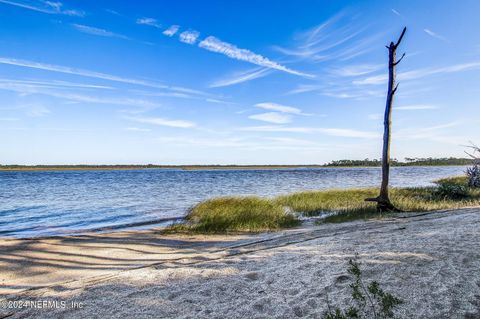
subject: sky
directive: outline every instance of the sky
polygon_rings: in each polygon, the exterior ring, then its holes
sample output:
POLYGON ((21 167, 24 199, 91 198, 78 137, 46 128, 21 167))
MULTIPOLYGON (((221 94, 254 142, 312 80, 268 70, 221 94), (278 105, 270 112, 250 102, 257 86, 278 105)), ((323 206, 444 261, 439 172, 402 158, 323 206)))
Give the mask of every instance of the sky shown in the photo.
POLYGON ((398 50, 407 54, 398 67, 399 88, 394 102, 391 152, 393 158, 463 156, 469 141, 480 143, 479 107, 480 95, 480 2, 475 0, 453 1, 306 1, 80 1, 0 0, 0 164, 318 164, 341 159, 380 158, 387 83, 387 44, 396 40, 405 25, 407 32, 398 50))

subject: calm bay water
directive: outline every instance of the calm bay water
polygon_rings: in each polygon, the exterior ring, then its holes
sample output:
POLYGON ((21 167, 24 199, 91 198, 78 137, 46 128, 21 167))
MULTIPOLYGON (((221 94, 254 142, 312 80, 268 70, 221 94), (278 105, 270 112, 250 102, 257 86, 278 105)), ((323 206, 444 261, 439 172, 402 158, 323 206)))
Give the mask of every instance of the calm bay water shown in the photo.
MULTIPOLYGON (((149 227, 165 224, 165 218, 182 217, 189 207, 207 198, 228 195, 248 195, 271 196, 305 190, 378 186, 380 182, 380 168, 320 168, 315 169, 241 170, 212 170, 190 171, 163 169, 94 171, 34 171, 0 172, 0 236, 21 237, 31 237, 45 235, 56 235, 109 228, 122 229, 136 226, 149 227)), ((462 166, 451 166, 447 167, 393 167, 391 173, 391 186, 424 186, 439 178, 463 174, 466 168, 462 166)))

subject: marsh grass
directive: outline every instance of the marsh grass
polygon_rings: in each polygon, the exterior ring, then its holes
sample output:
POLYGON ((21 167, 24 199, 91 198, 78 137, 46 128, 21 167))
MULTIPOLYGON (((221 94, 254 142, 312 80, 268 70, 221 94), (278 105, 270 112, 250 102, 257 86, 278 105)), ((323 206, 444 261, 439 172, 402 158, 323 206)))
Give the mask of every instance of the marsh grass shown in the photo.
MULTIPOLYGON (((379 193, 377 188, 353 189, 299 192, 270 199, 255 197, 227 197, 211 199, 201 203, 191 208, 186 217, 186 222, 170 226, 166 231, 181 232, 220 233, 229 232, 258 232, 293 227, 300 224, 298 216, 313 216, 325 214, 328 216, 319 221, 323 223, 330 223, 350 221, 359 219, 380 218, 385 216, 376 212, 375 203, 365 202, 365 198, 374 197, 379 193)), ((436 181, 436 186, 409 188, 392 188, 390 192, 391 200, 397 207, 406 212, 421 212, 444 209, 452 209, 473 206, 480 206, 480 189, 467 187, 468 182, 466 177, 455 177, 436 181)))
POLYGON ((274 201, 257 197, 224 197, 207 200, 199 204, 190 209, 186 217, 186 223, 171 226, 169 230, 200 232, 211 232, 215 233, 230 232, 255 232, 273 230, 297 226, 301 223, 296 216, 286 212, 285 208, 274 201))

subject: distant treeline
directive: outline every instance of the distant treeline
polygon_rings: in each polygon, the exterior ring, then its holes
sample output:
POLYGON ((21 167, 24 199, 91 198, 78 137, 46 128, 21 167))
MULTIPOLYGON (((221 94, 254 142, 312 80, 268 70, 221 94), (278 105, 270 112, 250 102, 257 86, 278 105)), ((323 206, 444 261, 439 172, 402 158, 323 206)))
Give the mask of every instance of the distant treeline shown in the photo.
POLYGON ((140 165, 92 165, 81 164, 77 165, 0 165, 0 170, 106 170, 110 169, 114 170, 131 169, 136 169, 159 168, 179 168, 179 166, 171 165, 156 165, 152 164, 140 165))
MULTIPOLYGON (((278 169, 308 168, 331 167, 374 167, 381 166, 381 161, 377 159, 365 159, 363 160, 343 160, 333 161, 327 164, 321 165, 317 164, 299 165, 158 165, 154 164, 138 165, 0 165, 0 171, 20 170, 24 171, 33 170, 124 170, 147 169, 153 169, 157 168, 168 169, 198 170, 231 169, 278 169)), ((465 158, 405 158, 405 162, 401 162, 395 159, 390 160, 393 166, 434 166, 457 165, 471 165, 473 160, 465 158)))
MULTIPOLYGON (((405 158, 405 161, 399 161, 396 159, 391 159, 391 166, 433 166, 466 165, 472 165, 472 159, 464 158, 458 158, 450 157, 448 158, 405 158)), ((377 159, 367 159, 361 160, 343 160, 333 161, 329 163, 324 165, 328 167, 354 167, 358 166, 367 167, 374 167, 381 166, 381 160, 377 159)))

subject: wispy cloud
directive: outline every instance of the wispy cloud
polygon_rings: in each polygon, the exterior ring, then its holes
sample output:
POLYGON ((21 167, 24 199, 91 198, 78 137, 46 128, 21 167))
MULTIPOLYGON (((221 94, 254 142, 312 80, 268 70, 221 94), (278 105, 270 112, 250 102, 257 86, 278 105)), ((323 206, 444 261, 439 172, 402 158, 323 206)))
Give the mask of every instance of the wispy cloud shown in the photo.
POLYGON ((372 73, 381 69, 385 65, 381 64, 359 64, 355 65, 351 65, 340 68, 338 68, 330 70, 330 73, 337 76, 346 77, 352 77, 364 75, 372 73))
POLYGON ((31 2, 17 1, 0 0, 0 3, 2 3, 18 7, 25 9, 43 13, 48 14, 58 14, 72 16, 77 16, 81 17, 85 16, 85 12, 80 10, 68 9, 63 9, 63 3, 56 1, 37 1, 32 4, 31 2))
POLYGON ((32 83, 18 81, 14 82, 10 81, 0 81, 0 89, 18 93, 23 96, 34 94, 39 94, 52 97, 66 100, 76 102, 99 104, 117 105, 121 105, 146 108, 151 109, 159 107, 160 104, 146 100, 126 97, 103 97, 96 95, 89 95, 65 90, 65 87, 61 88, 36 84, 32 83))
POLYGON ((196 124, 192 122, 183 120, 174 120, 157 117, 125 117, 126 119, 141 123, 156 125, 163 126, 179 128, 192 128, 196 126, 196 124))
POLYGON ((379 113, 375 113, 373 114, 369 114, 368 117, 369 120, 379 120, 383 118, 383 115, 379 113))
POLYGON ((143 17, 136 20, 136 22, 137 24, 144 25, 152 26, 156 28, 161 28, 161 24, 155 19, 153 18, 143 17))
POLYGON ((299 33, 295 36, 294 43, 289 47, 274 47, 280 52, 299 60, 307 60, 315 63, 330 60, 344 61, 365 54, 374 48, 371 44, 379 38, 384 32, 368 36, 365 33, 367 26, 354 23, 354 20, 343 11, 333 16, 326 21, 314 27, 299 33))
MULTIPOLYGON (((254 64, 259 66, 309 78, 314 78, 314 75, 291 69, 277 62, 271 60, 259 54, 253 52, 247 49, 238 48, 236 45, 223 41, 213 36, 209 36, 198 43, 198 46, 206 50, 224 55, 230 58, 254 64)), ((200 34, 198 31, 193 30, 189 30, 181 33, 179 36, 179 41, 189 44, 194 44, 197 40, 200 34)), ((177 33, 179 29, 179 25, 173 25, 163 32, 164 35, 171 37, 177 33)))
POLYGON ((430 110, 437 109, 438 107, 434 105, 418 104, 419 105, 415 105, 399 106, 394 108, 397 110, 402 110, 406 111, 413 110, 430 110))
MULTIPOLYGON (((16 105, 14 104, 9 105, 4 107, 0 107, 0 110, 3 111, 7 110, 10 111, 19 111, 30 117, 42 117, 47 115, 51 113, 50 109, 45 106, 41 104, 35 103, 21 103, 16 105)), ((9 120, 13 121, 12 119, 9 120)), ((1 85, 0 88, 1 90, 1 85)), ((14 119, 17 120, 19 119, 14 119)))
POLYGON ((441 40, 445 42, 449 42, 448 39, 443 36, 440 35, 434 32, 429 29, 424 29, 425 34, 426 33, 432 37, 433 37, 437 39, 441 40))
POLYGON ((266 137, 262 139, 257 138, 253 139, 237 137, 225 137, 219 138, 180 136, 163 136, 156 139, 163 144, 171 144, 177 146, 199 147, 228 148, 246 149, 250 151, 261 150, 288 150, 311 151, 318 151, 326 149, 324 145, 311 142, 306 140, 290 138, 274 137, 266 137))
MULTIPOLYGON (((451 134, 447 134, 447 136, 442 136, 442 131, 450 129, 458 126, 463 123, 460 121, 453 121, 446 123, 432 126, 428 127, 410 128, 406 128, 398 130, 394 137, 398 139, 413 140, 420 139, 430 140, 444 143, 455 144, 459 145, 459 140, 455 138, 453 139, 451 138, 451 134)), ((460 141, 464 143, 464 140, 460 141)))
POLYGON ((174 86, 170 86, 150 81, 129 78, 103 73, 87 70, 63 66, 48 64, 25 60, 16 59, 12 58, 0 57, 0 64, 4 64, 36 69, 69 74, 92 78, 100 79, 117 82, 130 84, 153 88, 162 89, 179 92, 186 92, 199 95, 209 95, 203 92, 186 88, 174 86))
POLYGON ((381 90, 362 90, 351 88, 341 87, 336 88, 332 88, 326 89, 319 91, 321 95, 340 99, 344 99, 363 100, 375 98, 384 97, 385 92, 381 90))
POLYGON ((119 16, 123 16, 122 14, 115 10, 109 9, 105 9, 105 11, 111 14, 119 16))
POLYGON ((47 115, 51 113, 50 109, 42 105, 34 104, 28 104, 26 105, 22 105, 21 108, 24 109, 25 112, 27 116, 34 117, 42 117, 47 115))
POLYGON ((73 27, 77 30, 81 32, 93 35, 105 37, 122 38, 120 39, 130 40, 130 38, 124 35, 119 34, 103 29, 95 27, 79 24, 72 24, 73 27))
POLYGON ((48 88, 68 88, 91 89, 105 89, 109 90, 114 89, 110 86, 98 85, 91 84, 77 83, 64 81, 52 80, 21 80, 6 78, 0 78, 0 84, 16 84, 20 85, 41 87, 48 88))
POLYGON ((363 138, 367 139, 380 137, 380 134, 373 132, 355 130, 351 129, 335 128, 328 128, 306 127, 297 127, 275 126, 258 126, 254 127, 245 127, 238 129, 242 131, 267 132, 279 132, 302 133, 321 133, 326 135, 340 137, 363 138))
POLYGON ((215 81, 208 86, 212 88, 219 87, 224 87, 233 85, 249 81, 266 76, 272 73, 274 70, 267 68, 253 68, 255 69, 242 72, 237 72, 230 75, 221 79, 215 81))
MULTIPOLYGON (((407 80, 416 79, 432 75, 451 73, 480 69, 480 61, 458 64, 450 66, 442 67, 430 68, 426 68, 399 73, 397 77, 400 80, 407 80)), ((384 84, 387 80, 387 74, 378 75, 369 77, 363 79, 355 80, 352 83, 356 85, 373 85, 384 84)))
POLYGON ((290 106, 283 105, 271 102, 263 102, 265 103, 261 103, 255 104, 256 107, 264 109, 283 113, 287 113, 300 115, 303 114, 301 110, 297 108, 290 106))
POLYGON ((402 15, 396 10, 392 8, 391 11, 396 15, 400 17, 402 17, 402 15))
POLYGON ((197 31, 191 30, 187 31, 185 31, 180 34, 179 37, 180 41, 189 44, 194 44, 199 36, 201 34, 197 31))
POLYGON ((297 94, 310 92, 319 90, 326 87, 322 84, 298 84, 297 87, 291 90, 286 93, 287 95, 292 94, 297 94))
POLYGON ((222 54, 230 58, 254 64, 260 66, 277 70, 296 75, 311 78, 315 76, 313 75, 297 71, 289 68, 271 60, 261 55, 255 53, 247 49, 241 49, 230 43, 222 41, 217 38, 213 36, 210 36, 205 39, 199 43, 199 47, 200 47, 209 51, 217 53, 222 54))
POLYGON ((257 114, 249 116, 250 119, 262 121, 277 124, 284 124, 289 123, 291 122, 291 118, 289 115, 280 113, 278 112, 269 112, 265 113, 257 114))
POLYGON ((164 31, 163 32, 164 35, 171 37, 176 34, 180 27, 177 25, 173 25, 169 27, 169 28, 164 31))
POLYGON ((148 132, 152 130, 144 128, 132 127, 128 127, 124 129, 127 131, 138 132, 148 132))

